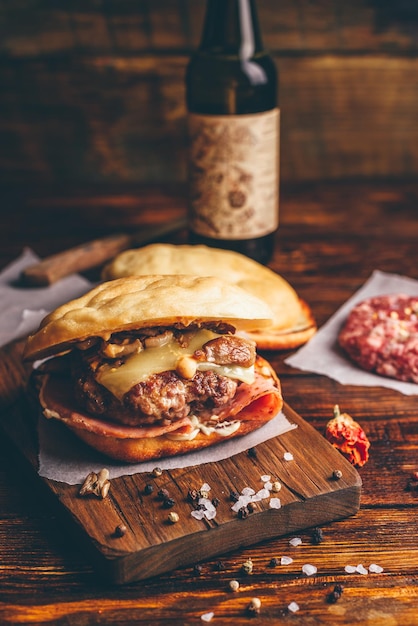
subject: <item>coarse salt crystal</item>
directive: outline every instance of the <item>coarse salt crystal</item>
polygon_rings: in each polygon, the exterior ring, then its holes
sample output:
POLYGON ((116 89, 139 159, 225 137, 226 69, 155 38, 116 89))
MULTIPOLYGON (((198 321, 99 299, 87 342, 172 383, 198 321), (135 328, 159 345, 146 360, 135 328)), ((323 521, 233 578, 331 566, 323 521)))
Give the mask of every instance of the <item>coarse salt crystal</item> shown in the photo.
POLYGON ((344 567, 346 573, 355 573, 357 569, 355 566, 348 565, 344 567))
POLYGON ((273 484, 269 481, 268 481, 264 484, 264 488, 268 490, 269 491, 271 491, 273 487, 273 484))
POLYGON ((287 556, 282 556, 280 560, 280 564, 283 565, 290 565, 292 562, 293 564, 293 559, 291 557, 287 556))
POLYGON ((214 615, 214 612, 209 612, 201 615, 201 620, 205 622, 209 622, 213 619, 214 615))
POLYGON ((270 508, 275 509, 280 509, 281 507, 281 502, 279 498, 271 498, 269 502, 269 504, 270 508))
POLYGON ((268 498, 270 495, 270 493, 268 489, 260 489, 254 497, 255 498, 259 499, 257 500, 268 498))
POLYGON ((200 498, 198 502, 200 506, 201 505, 204 506, 207 511, 211 511, 216 510, 216 508, 210 500, 206 498, 200 498))
POLYGON ((249 487, 245 487, 241 492, 242 495, 246 496, 250 496, 255 494, 255 490, 249 487))
POLYGON ((192 511, 191 516, 198 520, 203 520, 203 518, 210 520, 216 518, 217 510, 212 501, 207 498, 199 498, 198 502, 199 508, 192 511))
POLYGON ((295 602, 291 602, 288 606, 288 610, 293 613, 299 611, 299 605, 295 602))
POLYGON ((298 537, 297 537, 290 539, 289 543, 291 546, 296 547, 302 544, 302 539, 298 537))
POLYGON ((357 564, 356 571, 359 573, 363 575, 367 575, 368 574, 368 570, 361 564, 359 564, 358 566, 357 564))
POLYGON ((200 510, 194 510, 191 512, 191 516, 198 520, 202 520, 205 515, 205 511, 202 509, 198 509, 200 510))
POLYGON ((242 508, 246 507, 251 500, 251 496, 240 496, 236 502, 232 505, 231 509, 235 512, 237 512, 242 508))
POLYGON ((205 483, 201 486, 200 491, 203 491, 208 492, 212 489, 211 488, 207 483, 205 483))
POLYGON ((263 475, 260 477, 262 482, 266 482, 270 480, 271 478, 271 476, 269 475, 263 475))
POLYGON ((294 459, 293 454, 290 452, 285 452, 284 455, 284 460, 289 461, 295 460, 294 459))
POLYGON ((371 564, 369 567, 369 572, 374 573, 382 573, 384 568, 376 564, 371 564))
POLYGON ((313 575, 317 573, 317 567, 313 565, 309 564, 304 564, 302 567, 302 572, 309 576, 313 575))

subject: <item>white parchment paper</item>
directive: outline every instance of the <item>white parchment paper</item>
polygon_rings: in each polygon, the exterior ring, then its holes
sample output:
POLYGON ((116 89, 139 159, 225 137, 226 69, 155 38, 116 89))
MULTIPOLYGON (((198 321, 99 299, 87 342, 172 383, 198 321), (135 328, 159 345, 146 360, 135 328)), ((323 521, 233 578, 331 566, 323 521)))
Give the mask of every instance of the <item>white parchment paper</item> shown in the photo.
MULTIPOLYGON (((247 450, 273 437, 278 436, 296 427, 281 411, 275 418, 258 430, 243 437, 224 442, 201 452, 135 465, 128 465, 111 461, 88 447, 60 423, 40 417, 38 424, 39 450, 39 474, 46 478, 70 484, 81 484, 89 473, 107 467, 111 478, 143 472, 149 472, 157 466, 166 469, 182 468, 221 460, 247 450)), ((93 287, 93 284, 78 275, 73 275, 59 281, 50 287, 34 288, 23 288, 19 286, 19 277, 23 269, 39 260, 31 250, 26 249, 18 259, 7 267, 0 275, 0 345, 25 336, 37 329, 40 322, 46 314, 61 304, 81 295, 93 287)))
POLYGON ((348 359, 338 345, 337 340, 339 332, 352 308, 361 301, 372 296, 402 293, 409 295, 418 295, 418 281, 405 277, 376 270, 366 282, 323 326, 310 341, 293 355, 285 360, 286 364, 299 369, 328 376, 342 384, 365 386, 379 386, 396 390, 406 395, 418 395, 418 384, 403 382, 388 378, 362 370, 348 359))
POLYGON ((46 314, 64 302, 80 296, 91 288, 92 284, 79 275, 73 275, 62 280, 49 287, 27 287, 23 288, 19 286, 19 278, 23 269, 37 262, 39 258, 30 249, 25 249, 20 257, 4 269, 0 274, 0 346, 26 336, 37 328, 40 322, 46 314))
POLYGON ((109 470, 110 478, 146 472, 151 472, 154 468, 158 467, 164 470, 189 467, 206 463, 219 461, 228 458, 297 427, 288 420, 281 411, 275 418, 254 432, 239 438, 228 440, 205 450, 184 455, 137 464, 129 465, 112 461, 96 452, 79 440, 60 423, 53 420, 39 419, 40 452, 39 457, 39 474, 47 478, 70 484, 81 484, 91 471, 96 472, 105 467, 109 470))

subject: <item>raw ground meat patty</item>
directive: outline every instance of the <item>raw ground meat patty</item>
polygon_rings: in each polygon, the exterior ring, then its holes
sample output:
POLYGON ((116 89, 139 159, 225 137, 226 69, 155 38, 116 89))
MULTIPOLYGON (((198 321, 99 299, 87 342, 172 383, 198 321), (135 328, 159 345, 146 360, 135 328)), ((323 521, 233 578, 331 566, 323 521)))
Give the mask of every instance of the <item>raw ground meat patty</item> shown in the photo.
POLYGON ((354 307, 349 315, 345 324, 339 334, 339 343, 352 360, 365 370, 373 371, 381 375, 399 380, 418 383, 418 297, 413 297, 401 294, 376 296, 363 301, 354 307))

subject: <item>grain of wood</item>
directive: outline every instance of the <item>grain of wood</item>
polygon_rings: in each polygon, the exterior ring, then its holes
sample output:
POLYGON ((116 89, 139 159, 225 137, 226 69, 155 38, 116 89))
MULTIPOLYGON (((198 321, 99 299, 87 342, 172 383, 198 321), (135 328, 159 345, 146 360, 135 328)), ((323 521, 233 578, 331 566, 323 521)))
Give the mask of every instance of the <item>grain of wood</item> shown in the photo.
MULTIPOLYGON (((94 182, 182 181, 186 179, 186 133, 184 95, 184 71, 191 52, 197 47, 202 27, 204 5, 191 0, 112 4, 98 4, 92 0, 65 10, 42 2, 31 3, 27 1, 4 8, 0 24, 2 60, 0 67, 2 117, 0 122, 3 150, 0 160, 3 181, 55 181, 94 182)), ((320 2, 285 0, 278 11, 275 0, 262 0, 259 9, 265 43, 275 57, 281 74, 280 104, 282 111, 282 181, 292 181, 367 177, 415 177, 418 170, 416 88, 417 12, 412 6, 357 0, 353 3, 320 2)))

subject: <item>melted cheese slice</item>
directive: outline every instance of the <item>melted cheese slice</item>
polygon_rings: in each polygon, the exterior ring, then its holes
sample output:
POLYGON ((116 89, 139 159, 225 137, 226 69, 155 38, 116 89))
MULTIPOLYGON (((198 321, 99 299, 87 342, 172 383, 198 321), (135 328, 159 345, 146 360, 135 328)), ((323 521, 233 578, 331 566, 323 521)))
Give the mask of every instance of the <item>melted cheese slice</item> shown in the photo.
MULTIPOLYGON (((107 364, 102 366, 96 375, 97 381, 104 386, 115 396, 121 400, 125 394, 135 385, 146 380, 149 376, 166 371, 175 370, 178 360, 185 356, 192 356, 195 351, 201 348, 204 344, 212 339, 219 337, 219 335, 209 330, 203 329, 194 334, 186 347, 182 347, 175 339, 162 346, 147 348, 128 357, 124 363, 117 367, 107 364)), ((254 380, 254 366, 247 368, 232 365, 224 366, 206 362, 197 362, 197 368, 203 371, 212 370, 221 375, 236 379, 251 384, 254 380)))

